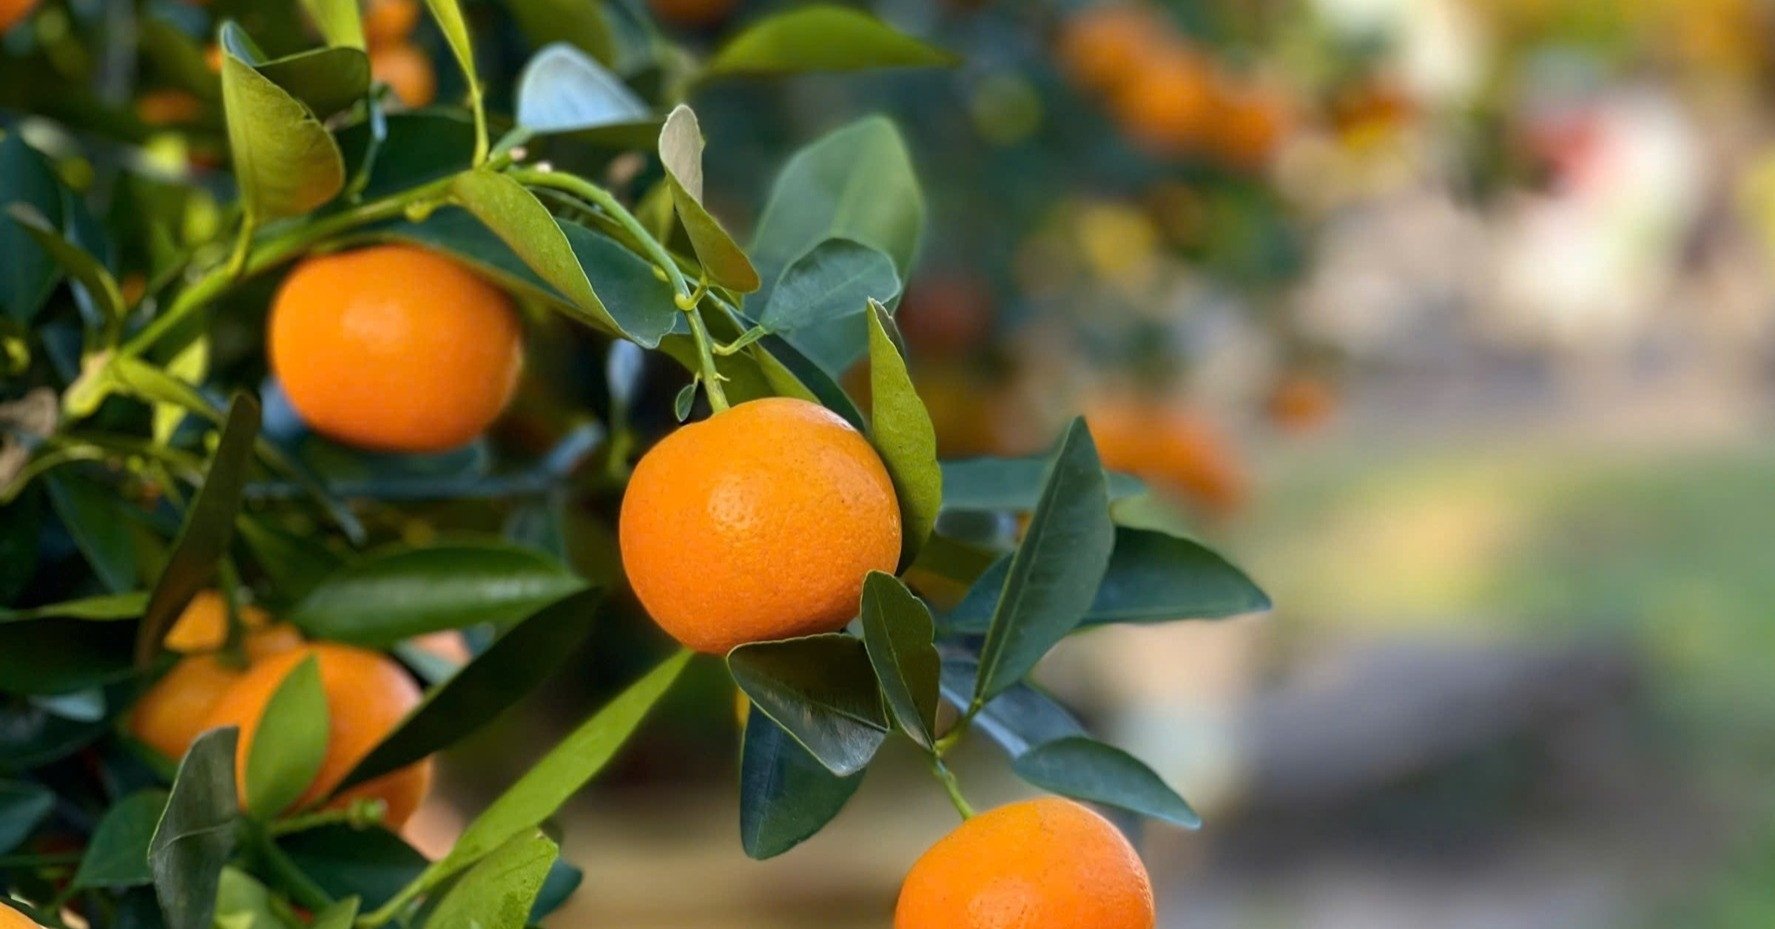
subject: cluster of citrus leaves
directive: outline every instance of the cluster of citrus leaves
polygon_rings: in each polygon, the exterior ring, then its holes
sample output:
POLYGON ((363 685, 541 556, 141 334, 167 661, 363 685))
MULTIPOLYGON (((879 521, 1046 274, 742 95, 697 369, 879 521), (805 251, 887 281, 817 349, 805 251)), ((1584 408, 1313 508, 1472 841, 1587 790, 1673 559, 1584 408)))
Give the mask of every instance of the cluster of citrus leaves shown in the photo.
MULTIPOLYGON (((172 767, 119 732, 133 700, 171 661, 162 640, 185 605, 205 587, 246 588, 310 637, 390 651, 429 685, 423 703, 344 780, 347 788, 453 745, 521 701, 588 638, 620 579, 576 572, 558 520, 590 449, 632 449, 643 349, 654 349, 736 401, 787 394, 826 405, 871 437, 897 483, 906 533, 900 576, 871 574, 849 632, 736 648, 726 666, 752 703, 741 750, 741 846, 755 858, 779 854, 815 833, 839 811, 894 732, 924 755, 965 809, 943 757, 974 728, 1003 745, 1018 775, 1043 789, 1193 826, 1192 809, 1140 761, 1098 741, 1026 678, 1063 638, 1094 625, 1224 617, 1266 608, 1266 598, 1239 570, 1176 530, 1135 480, 1105 473, 1081 421, 1045 457, 942 463, 893 327, 892 310, 915 259, 926 217, 911 158, 891 122, 870 118, 829 132, 795 155, 780 172, 748 246, 739 244, 703 203, 703 136, 686 98, 709 81, 799 71, 949 64, 949 56, 856 11, 814 5, 759 19, 699 60, 672 51, 627 3, 476 5, 490 23, 518 24, 540 46, 514 76, 510 117, 489 110, 483 50, 457 0, 426 0, 437 35, 457 65, 463 104, 391 113, 369 81, 355 0, 309 0, 284 12, 312 22, 324 46, 267 53, 239 20, 218 21, 219 73, 213 77, 234 187, 204 237, 128 215, 158 196, 177 199, 188 225, 194 179, 132 176, 133 138, 92 139, 82 118, 46 105, 0 140, 0 341, 0 877, 48 925, 68 903, 91 924, 204 929, 216 922, 254 926, 527 926, 557 907, 579 880, 544 826, 615 755, 692 659, 674 653, 573 729, 471 821, 449 853, 431 862, 375 823, 281 812, 318 769, 328 712, 312 663, 298 666, 269 703, 246 768, 244 811, 234 775, 235 731, 212 730, 172 767), (533 307, 610 339, 610 415, 562 434, 550 454, 492 474, 484 448, 420 461, 310 456, 274 404, 264 410, 235 368, 211 364, 231 317, 293 260, 312 250, 375 241, 411 241, 458 257, 533 307), (398 541, 402 506, 488 496, 508 498, 505 538, 452 534, 447 541, 398 541), (658 167, 631 205, 565 164, 576 151, 639 149, 658 167), (460 667, 413 646, 415 636, 471 630, 476 654, 460 667), (115 169, 109 191, 71 183, 69 163, 115 169), (870 377, 867 416, 838 380, 864 362, 870 377), (119 269, 151 272, 131 296, 119 269)), ((140 42, 198 42, 141 5, 140 42)), ((675 403, 681 419, 693 410, 696 379, 675 403)))

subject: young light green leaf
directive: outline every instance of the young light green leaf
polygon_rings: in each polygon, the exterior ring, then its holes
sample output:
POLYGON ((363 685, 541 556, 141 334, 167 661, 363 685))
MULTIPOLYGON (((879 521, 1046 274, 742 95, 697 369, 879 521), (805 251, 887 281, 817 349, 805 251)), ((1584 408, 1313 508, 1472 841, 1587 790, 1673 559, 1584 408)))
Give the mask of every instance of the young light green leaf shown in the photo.
POLYGON ((289 619, 312 636, 381 648, 417 635, 485 623, 505 626, 566 595, 584 588, 586 583, 561 564, 533 550, 491 541, 478 543, 459 542, 422 548, 390 548, 347 565, 317 584, 292 610, 289 619))
POLYGON ((317 913, 310 925, 310 929, 352 929, 359 911, 360 902, 358 897, 352 896, 339 900, 317 913))
POLYGON ((96 621, 110 621, 136 618, 143 614, 148 600, 146 592, 134 591, 116 594, 102 594, 25 609, 0 608, 0 622, 12 622, 35 619, 62 618, 96 621))
POLYGON ((938 462, 935 429, 894 341, 886 331, 886 309, 872 300, 869 304, 869 345, 872 407, 871 436, 893 480, 902 516, 903 543, 901 565, 911 564, 933 530, 943 499, 942 472, 938 462))
POLYGON ((108 320, 119 324, 125 311, 124 301, 117 284, 110 273, 97 258, 66 238, 41 212, 28 203, 20 202, 6 207, 11 221, 23 228, 28 235, 88 293, 108 320))
POLYGON ((759 861, 784 853, 819 831, 840 812, 862 783, 865 771, 838 778, 766 715, 753 706, 745 730, 741 758, 740 819, 742 846, 748 856, 759 861))
POLYGON ((219 562, 230 546, 259 427, 260 407, 250 395, 237 393, 229 408, 209 470, 187 512, 177 540, 151 592, 139 629, 135 656, 138 664, 145 664, 156 655, 173 622, 195 594, 211 584, 219 562))
POLYGON ((72 886, 83 888, 117 888, 146 885, 152 882, 153 876, 149 864, 150 842, 167 805, 168 792, 152 787, 132 794, 114 804, 99 821, 72 881, 72 886))
POLYGON ((568 133, 613 126, 644 123, 654 119, 648 105, 614 74, 588 54, 565 42, 556 42, 543 48, 532 57, 520 76, 516 98, 516 117, 519 125, 535 133, 568 133))
POLYGON ((274 908, 273 895, 264 884, 239 868, 231 866, 223 870, 220 878, 215 906, 214 922, 216 929, 287 929, 287 925, 274 908))
POLYGON ((366 48, 365 35, 358 0, 302 0, 302 5, 328 44, 334 46, 341 46, 362 50, 366 48))
POLYGON ((248 215, 262 221, 308 212, 331 200, 345 185, 345 167, 337 143, 306 106, 231 50, 222 54, 222 92, 229 142, 243 206, 248 215))
POLYGON ((941 663, 933 642, 934 624, 929 608, 895 576, 873 570, 865 580, 860 606, 863 642, 889 709, 902 730, 923 748, 931 749, 935 737, 941 663))
MULTIPOLYGON (((47 300, 59 277, 54 260, 23 228, 11 222, 0 223, 0 254, 7 258, 0 266, 0 310, 17 323, 29 323, 47 300)), ((20 132, 12 131, 0 140, 0 204, 24 204, 30 206, 47 219, 52 228, 62 224, 62 185, 46 159, 26 142, 20 132)))
POLYGON ((1075 628, 1088 609, 1109 562, 1115 536, 1109 514, 1106 478, 1083 418, 1073 421, 1055 456, 1025 536, 1009 564, 1006 582, 982 647, 974 704, 981 705, 1024 678, 1047 651, 1075 628))
POLYGON ((541 608, 503 634, 453 676, 427 693, 422 703, 402 721, 391 734, 357 764, 340 785, 342 790, 408 765, 464 739, 527 695, 573 654, 591 631, 602 595, 598 590, 582 590, 541 608))
MULTIPOLYGON (((165 365, 163 370, 168 377, 177 379, 189 385, 200 384, 208 371, 210 340, 205 336, 194 339, 175 354, 165 365)), ((191 414, 182 404, 155 402, 153 406, 152 434, 157 444, 164 445, 170 442, 176 429, 191 414)))
POLYGON ((693 377, 692 381, 680 389, 675 396, 673 405, 674 415, 677 421, 682 423, 688 420, 692 412, 700 379, 693 377))
MULTIPOLYGON (((479 83, 472 42, 466 21, 457 0, 426 0, 426 4, 460 68, 466 84, 471 88, 478 88, 479 83)), ((478 97, 478 91, 472 92, 478 97)))
POLYGON ((222 870, 234 850, 239 803, 235 788, 236 728, 231 727, 206 731, 195 740, 179 767, 164 811, 149 843, 149 865, 167 929, 211 929, 222 870))
POLYGON ((56 794, 45 787, 28 782, 0 781, 0 854, 10 852, 30 836, 55 807, 56 794))
POLYGON ((815 71, 842 71, 898 67, 945 67, 958 63, 959 57, 904 34, 866 12, 835 6, 814 3, 756 21, 718 50, 705 68, 705 77, 782 74, 815 71))
POLYGON ((317 661, 311 654, 289 671, 267 702, 248 752, 245 781, 247 810, 257 819, 266 820, 284 811, 304 793, 318 772, 326 754, 331 716, 317 661))
POLYGON ((452 191, 462 205, 517 254, 528 268, 564 296, 578 309, 596 318, 612 332, 621 331, 594 289, 566 234, 539 200, 519 182, 503 173, 483 169, 461 173, 452 184, 452 191))
POLYGON ((1145 764, 1123 751, 1084 736, 1071 736, 1036 746, 1013 759, 1013 770, 1023 779, 1033 785, 1067 797, 1114 806, 1190 829, 1200 828, 1201 820, 1191 806, 1145 764))
POLYGON ((736 647, 727 657, 730 673, 755 706, 787 731, 835 775, 844 777, 864 769, 885 740, 888 727, 875 674, 862 641, 844 634, 826 634, 778 641, 751 643, 736 647))
POLYGON ((704 142, 695 113, 687 105, 679 104, 667 118, 659 136, 658 149, 677 214, 709 279, 723 287, 742 292, 756 291, 761 283, 758 273, 745 253, 703 204, 703 181, 702 154, 704 142))
POLYGON ((457 881, 444 895, 425 922, 428 929, 524 929, 533 904, 552 865, 558 856, 558 846, 547 837, 535 829, 515 836, 491 852, 457 881))

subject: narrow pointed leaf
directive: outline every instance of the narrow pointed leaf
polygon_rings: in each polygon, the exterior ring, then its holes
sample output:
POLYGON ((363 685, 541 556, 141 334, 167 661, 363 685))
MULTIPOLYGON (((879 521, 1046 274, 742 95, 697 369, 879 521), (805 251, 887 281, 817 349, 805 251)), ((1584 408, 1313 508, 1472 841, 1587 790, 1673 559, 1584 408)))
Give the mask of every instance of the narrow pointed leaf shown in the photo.
POLYGON ((1013 762, 1013 770, 1024 780, 1036 786, 1071 798, 1114 806, 1190 829, 1198 828, 1202 822, 1190 805, 1144 763, 1119 749, 1083 736, 1071 736, 1039 745, 1020 755, 1013 762))
POLYGON ((735 681, 757 707, 790 734, 835 775, 848 776, 865 767, 885 740, 888 728, 875 675, 862 640, 842 634, 826 634, 786 640, 740 645, 728 655, 728 667, 735 681))
POLYGON ((246 772, 246 802, 249 812, 258 819, 267 819, 285 810, 303 794, 318 773, 326 754, 329 735, 330 713, 316 658, 308 656, 290 670, 266 704, 248 752, 246 772))
POLYGON ((329 45, 350 47, 361 50, 366 47, 365 35, 358 0, 302 0, 302 5, 329 45))
POLYGON ((901 729, 919 745, 928 749, 933 745, 939 699, 940 659, 933 642, 934 624, 928 607, 897 578, 879 571, 868 574, 862 594, 860 616, 865 646, 890 712, 901 729))
POLYGON ((478 76, 471 37, 463 13, 457 0, 426 0, 426 4, 463 74, 464 82, 471 87, 479 86, 478 76))

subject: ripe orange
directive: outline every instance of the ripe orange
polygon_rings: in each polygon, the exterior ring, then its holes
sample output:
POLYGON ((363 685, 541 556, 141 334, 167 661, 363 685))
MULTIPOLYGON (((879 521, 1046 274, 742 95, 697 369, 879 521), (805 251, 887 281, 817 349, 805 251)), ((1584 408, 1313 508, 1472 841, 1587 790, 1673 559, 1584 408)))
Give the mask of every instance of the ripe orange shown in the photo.
POLYGON ((420 17, 419 0, 368 0, 363 15, 363 25, 366 41, 371 49, 404 42, 417 25, 420 17))
POLYGON ((1107 468, 1132 473, 1158 488, 1180 495, 1209 516, 1223 517, 1240 508, 1250 494, 1246 469, 1228 440, 1213 424, 1193 411, 1142 401, 1117 399, 1097 402, 1087 412, 1087 421, 1102 461, 1107 468))
POLYGON ((1076 802, 1057 798, 1043 798, 1011 804, 971 818, 932 847, 913 866, 901 889, 893 929, 1153 929, 1157 917, 1148 873, 1133 848, 1108 820, 1076 802))
POLYGON ((1213 139, 1214 147, 1223 160, 1235 167, 1255 171, 1265 166, 1279 147, 1287 132, 1289 117, 1287 102, 1277 93, 1260 87, 1243 87, 1226 90, 1216 110, 1213 139))
MULTIPOLYGON (((43 929, 40 925, 12 907, 4 903, 0 903, 0 929, 43 929)), ((0 18, 0 28, 3 28, 4 21, 0 18)))
MULTIPOLYGON (((255 663, 225 692, 202 724, 204 729, 233 725, 240 727, 236 779, 244 798, 246 762, 264 709, 287 675, 310 654, 317 660, 330 717, 329 743, 320 769, 296 805, 306 805, 329 795, 352 769, 421 701, 421 693, 410 677, 395 662, 380 653, 333 643, 315 643, 255 663)), ((345 791, 333 804, 339 806, 359 797, 382 799, 386 804, 385 822, 397 829, 411 816, 429 789, 432 763, 427 759, 345 791)))
POLYGON ((660 19, 677 26, 689 28, 705 28, 719 24, 730 16, 738 5, 739 0, 648 0, 654 14, 660 19))
POLYGON ((431 60, 419 49, 403 40, 371 48, 369 56, 372 78, 390 87, 401 104, 410 109, 424 107, 434 99, 436 91, 436 76, 431 60))
POLYGON ((1127 3, 1112 3, 1092 7, 1069 18, 1061 26, 1056 50, 1062 66, 1080 86, 1100 92, 1113 92, 1136 79, 1143 63, 1163 45, 1169 37, 1165 23, 1148 8, 1127 3))
POLYGON ((1130 138, 1155 154, 1176 155, 1195 149, 1213 126, 1216 109, 1214 72, 1207 62, 1188 49, 1176 48, 1153 58, 1111 98, 1112 112, 1130 138))
POLYGON ((508 296, 450 258, 412 246, 386 245, 306 259, 289 275, 275 299, 268 331, 270 363, 296 410, 311 427, 340 441, 384 451, 427 452, 449 450, 471 441, 499 416, 514 392, 522 366, 521 323, 508 296))
POLYGON ((23 20, 36 6, 37 0, 0 0, 0 33, 7 31, 10 27, 23 20))
MULTIPOLYGON (((185 656, 139 698, 131 712, 127 726, 134 737, 169 758, 180 759, 198 735, 207 728, 206 719, 225 694, 244 675, 246 668, 232 665, 220 655, 205 653, 185 656)), ((301 636, 288 624, 276 624, 249 633, 242 644, 248 666, 301 647, 301 636)), ((197 644, 208 649, 174 647, 173 636, 193 628, 192 619, 195 614, 203 622, 204 612, 188 610, 168 637, 168 646, 182 652, 211 651, 221 646, 223 634, 218 616, 212 645, 207 637, 197 644)))
POLYGON ((868 441, 840 417, 818 405, 798 399, 768 398, 748 402, 677 430, 649 450, 637 464, 622 503, 619 528, 621 557, 634 592, 658 624, 681 643, 703 652, 722 654, 742 643, 835 631, 855 616, 864 578, 870 570, 894 571, 901 549, 901 524, 896 494, 884 465, 868 441))
MULTIPOLYGON (((204 590, 193 598, 165 636, 164 643, 169 650, 185 654, 218 650, 225 644, 227 633, 226 601, 219 590, 204 590)), ((250 633, 265 632, 288 641, 295 631, 286 626, 273 628, 271 617, 263 610, 251 605, 241 605, 239 609, 239 617, 244 629, 250 633)), ((261 647, 265 640, 262 636, 248 636, 247 647, 261 647), (261 646, 253 646, 259 640, 261 646)))

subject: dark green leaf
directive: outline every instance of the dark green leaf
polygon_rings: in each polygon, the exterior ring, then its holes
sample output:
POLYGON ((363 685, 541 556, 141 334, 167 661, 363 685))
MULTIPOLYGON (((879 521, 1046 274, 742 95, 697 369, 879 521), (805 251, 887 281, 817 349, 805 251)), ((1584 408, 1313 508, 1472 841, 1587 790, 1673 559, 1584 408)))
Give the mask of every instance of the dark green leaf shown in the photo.
MULTIPOLYGON (((113 726, 110 720, 83 721, 68 719, 32 702, 0 701, 0 772, 9 773, 28 771, 67 757, 109 733, 113 726)), ((8 672, 7 662, 0 661, 0 676, 8 672)))
POLYGON ((42 213, 27 203, 15 203, 6 208, 11 221, 24 229, 27 235, 87 292, 108 320, 121 319, 124 311, 124 301, 114 279, 98 258, 63 236, 62 232, 42 213))
POLYGON ((382 828, 354 829, 345 825, 331 825, 292 834, 279 839, 279 845, 296 865, 330 895, 336 898, 361 897, 366 908, 380 907, 425 870, 428 860, 396 835, 382 828))
MULTIPOLYGON (((345 173, 342 157, 334 140, 306 106, 231 50, 222 55, 222 93, 235 174, 246 212, 261 221, 308 212, 328 201, 344 187, 345 173)), ((223 47, 230 45, 228 39, 232 24, 223 25, 223 47)))
MULTIPOLYGON (((1019 512, 1033 510, 1039 499, 1049 462, 1048 458, 1033 457, 1029 458, 979 458, 941 463, 944 493, 943 506, 944 511, 992 512, 1019 512)), ((1108 473, 1109 499, 1120 500, 1141 493, 1145 488, 1137 478, 1119 473, 1108 473)))
POLYGON ((903 546, 901 564, 911 564, 934 528, 943 498, 942 473, 937 460, 936 435, 928 412, 918 395, 903 358, 885 329, 886 310, 871 300, 869 320, 869 342, 872 407, 871 436, 893 480, 902 518, 903 546))
POLYGON ((150 842, 167 804, 168 792, 157 788, 140 790, 120 800, 107 811, 95 830, 73 879, 73 886, 114 888, 147 885, 154 879, 149 864, 150 842))
POLYGON ((738 645, 728 656, 728 667, 736 683, 761 711, 772 718, 836 775, 845 776, 864 769, 886 738, 887 724, 878 684, 862 640, 844 634, 827 634, 777 641, 738 645))
POLYGON ((1010 561, 1004 592, 995 610, 982 648, 975 703, 982 704, 1024 678, 1048 650, 1076 627, 1089 607, 1109 562, 1116 535, 1109 514, 1106 479, 1083 418, 1073 421, 1057 452, 1023 541, 1010 561))
POLYGON ((180 765, 164 812, 153 834, 149 848, 149 863, 167 929, 211 929, 221 873, 233 850, 239 805, 235 785, 237 730, 231 727, 207 731, 196 739, 180 765))
POLYGON ((872 302, 894 300, 900 292, 900 281, 891 259, 878 249, 847 239, 837 238, 824 241, 790 265, 777 282, 758 321, 768 330, 778 333, 828 373, 842 372, 863 354, 869 344, 867 315, 872 302))
POLYGON ((39 544, 44 522, 44 497, 28 487, 24 493, 8 504, 0 505, 0 602, 10 603, 29 585, 35 575, 39 561, 39 544))
POLYGON ((363 51, 356 47, 337 46, 311 50, 266 62, 258 66, 259 72, 307 106, 315 115, 324 120, 348 108, 366 96, 370 88, 369 59, 363 51))
POLYGON ((444 895, 425 923, 427 929, 523 929, 549 870, 558 856, 557 845, 538 830, 514 837, 491 852, 457 881, 444 895))
POLYGON ((543 608, 513 627, 449 679, 429 692, 422 703, 346 777, 340 788, 349 787, 413 763, 468 736, 523 698, 577 651, 593 626, 601 593, 586 589, 543 608))
MULTIPOLYGON (((42 695, 62 694, 127 679, 134 673, 131 654, 136 632, 126 623, 95 623, 82 620, 46 619, 0 624, 0 691, 19 694, 42 695)), ((8 759, 0 758, 0 766, 8 759)))
POLYGON ((543 46, 557 42, 566 42, 604 62, 615 61, 618 52, 616 40, 602 3, 590 5, 574 0, 508 0, 507 4, 520 28, 533 46, 543 46))
POLYGON ((228 552, 259 428, 261 410, 256 400, 244 393, 236 395, 226 416, 212 461, 202 484, 186 512, 183 527, 151 592, 138 633, 136 658, 139 665, 158 653, 163 638, 193 596, 213 583, 219 560, 228 552))
POLYGON ((327 752, 331 717, 316 658, 310 654, 289 671, 266 704, 248 752, 245 784, 247 809, 255 818, 268 819, 284 811, 302 795, 319 771, 327 752))
POLYGON ((137 587, 139 582, 136 547, 130 533, 130 520, 123 515, 127 505, 117 494, 78 474, 58 473, 44 479, 55 513, 101 582, 113 592, 127 592, 137 587))
POLYGON ((137 618, 144 612, 148 596, 143 592, 128 592, 119 594, 104 594, 19 610, 0 608, 0 622, 10 622, 33 619, 52 618, 64 618, 103 621, 137 618))
POLYGON ((688 106, 680 104, 668 117, 660 132, 658 150, 677 214, 709 279, 719 285, 740 292, 752 292, 760 287, 759 275, 744 252, 702 202, 703 186, 702 154, 704 142, 696 116, 688 106))
MULTIPOLYGON (((0 266, 0 309, 18 323, 28 323, 44 304, 59 278, 56 266, 50 255, 23 229, 11 222, 0 224, 0 254, 7 258, 0 266)), ((62 187, 47 160, 27 144, 20 133, 11 130, 0 142, 0 205, 26 204, 34 208, 55 228, 62 224, 62 187)))
MULTIPOLYGON (((618 125, 628 125, 647 122, 653 118, 647 104, 615 75, 586 53, 566 42, 556 42, 540 50, 525 67, 519 79, 515 116, 519 125, 535 133, 565 133, 618 125)), ((597 14, 587 12, 580 15, 593 16, 597 14)))
POLYGON ((867 653, 890 711, 902 730, 922 747, 929 748, 933 745, 939 696, 940 659, 933 644, 934 626, 929 608, 897 578, 879 571, 868 574, 861 598, 861 625, 867 653))
POLYGON ((746 726, 741 761, 740 816, 742 845, 747 855, 760 861, 786 852, 814 834, 834 818, 860 786, 866 772, 860 771, 847 777, 836 777, 773 721, 754 706, 746 726))
POLYGON ((382 136, 378 144, 374 125, 368 120, 351 124, 340 131, 337 137, 345 161, 358 172, 368 162, 369 172, 357 194, 364 200, 378 199, 468 170, 472 163, 475 140, 473 124, 452 111, 418 111, 382 115, 382 136))
MULTIPOLYGON (((1068 737, 1084 735, 1086 731, 1072 714, 1046 693, 1026 683, 1014 685, 986 704, 975 717, 974 726, 996 742, 1014 760, 1035 746, 1068 737)), ((971 703, 974 683, 978 676, 978 664, 971 658, 945 656, 942 669, 942 687, 944 698, 959 709, 965 710, 971 703)))
POLYGON ((281 602, 299 601, 323 580, 341 567, 342 560, 317 538, 292 533, 264 518, 244 514, 238 522, 237 530, 261 568, 271 579, 281 602))
POLYGON ((822 71, 843 71, 879 68, 951 66, 959 61, 958 57, 906 35, 867 13, 847 8, 818 4, 801 7, 756 21, 718 50, 706 67, 707 76, 760 75, 822 71))
POLYGON ((1083 736, 1071 736, 1039 745, 1014 758, 1013 768, 1019 777, 1036 786, 1072 798, 1114 806, 1191 829, 1199 828, 1201 820, 1189 804, 1146 765, 1123 751, 1083 736))
POLYGON ((314 637, 380 648, 425 633, 489 623, 504 626, 586 585, 564 566, 535 551, 498 542, 458 542, 423 548, 391 548, 349 564, 317 585, 293 610, 289 619, 314 637))
POLYGON ((34 783, 10 781, 0 781, 0 855, 16 849, 35 830, 54 808, 55 794, 48 789, 34 783))

